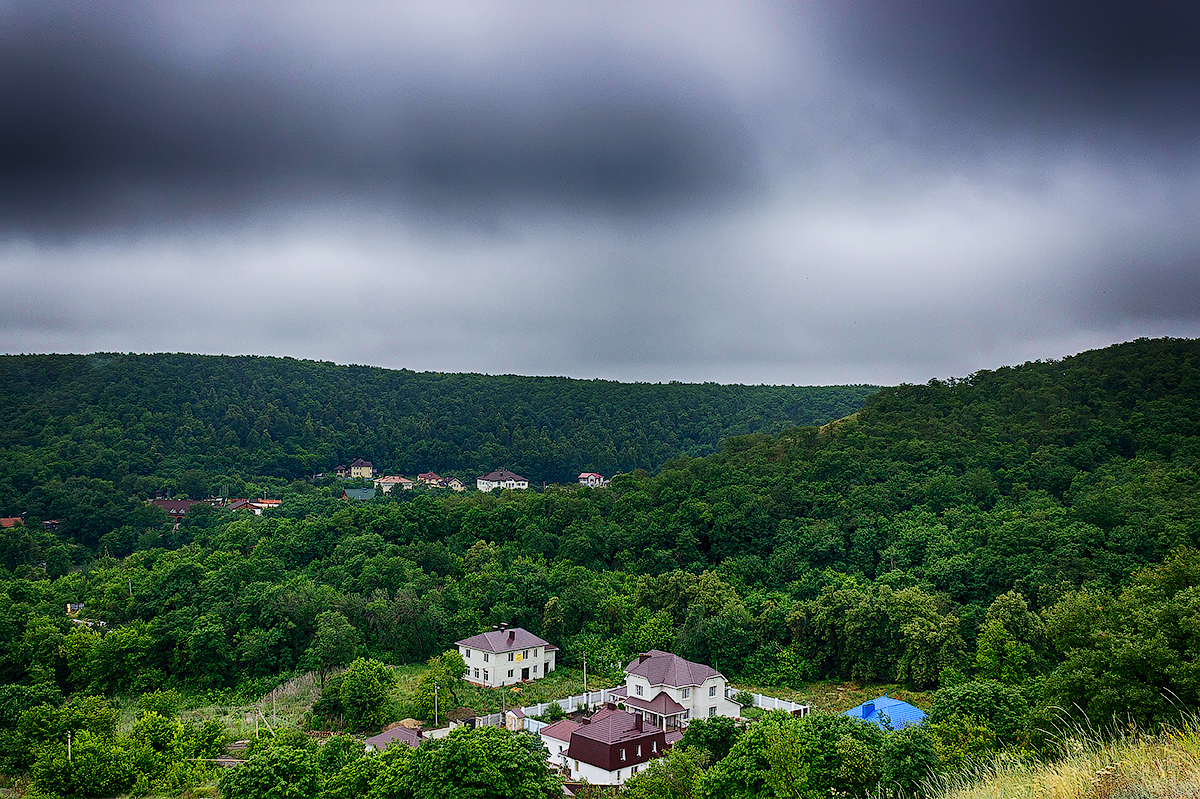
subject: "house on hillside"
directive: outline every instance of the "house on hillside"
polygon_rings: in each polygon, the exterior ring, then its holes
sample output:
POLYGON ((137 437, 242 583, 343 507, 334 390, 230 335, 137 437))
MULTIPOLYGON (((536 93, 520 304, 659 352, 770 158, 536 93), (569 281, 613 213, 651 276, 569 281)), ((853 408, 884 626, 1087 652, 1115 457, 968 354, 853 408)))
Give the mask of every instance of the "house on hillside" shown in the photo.
POLYGON ((24 521, 22 517, 16 516, 18 517, 6 517, 0 518, 0 529, 7 529, 19 526, 24 526, 24 521))
POLYGON ((904 701, 888 697, 884 695, 844 712, 843 715, 873 723, 884 729, 899 730, 909 726, 920 725, 924 720, 927 713, 904 701))
POLYGON ((416 483, 425 484, 430 486, 441 487, 443 478, 431 471, 424 473, 419 473, 416 478, 416 483))
POLYGON ((366 501, 374 499, 376 495, 376 489, 372 488, 350 488, 344 489, 340 499, 347 500, 366 501))
POLYGON ((349 477, 352 479, 371 479, 375 477, 376 473, 372 463, 361 458, 359 458, 351 463, 349 470, 349 477))
POLYGON ((691 719, 718 716, 740 718, 741 705, 726 697, 726 678, 710 666, 689 661, 673 654, 659 650, 652 650, 639 655, 625 667, 626 684, 609 694, 621 697, 627 708, 646 719, 649 724, 664 730, 680 730, 691 719))
POLYGON ((173 524, 173 530, 178 530, 181 523, 187 512, 192 506, 200 504, 210 504, 204 500, 184 500, 162 499, 153 499, 147 503, 161 508, 171 517, 173 524))
POLYGON ((447 478, 443 478, 443 486, 457 492, 465 491, 467 487, 461 480, 455 477, 451 477, 447 478))
POLYGON ((578 483, 583 486, 590 487, 602 487, 608 485, 610 481, 606 479, 601 475, 597 473, 581 473, 578 477, 578 483))
POLYGON ((404 490, 411 490, 414 486, 413 481, 401 476, 392 475, 375 478, 374 485, 385 494, 390 493, 393 488, 398 487, 404 490))
POLYGON ((467 667, 464 679, 472 683, 487 687, 498 687, 538 679, 555 670, 557 647, 520 627, 510 628, 504 624, 494 629, 456 642, 457 647, 467 667))
POLYGON ((477 489, 486 493, 496 489, 528 489, 528 479, 502 468, 477 478, 477 489))
POLYGON ((565 768, 571 780, 585 780, 592 784, 619 785, 647 766, 650 760, 661 757, 668 746, 681 737, 681 733, 668 733, 645 722, 643 716, 619 710, 611 702, 592 715, 577 722, 563 720, 538 731, 550 754, 548 760, 565 768))

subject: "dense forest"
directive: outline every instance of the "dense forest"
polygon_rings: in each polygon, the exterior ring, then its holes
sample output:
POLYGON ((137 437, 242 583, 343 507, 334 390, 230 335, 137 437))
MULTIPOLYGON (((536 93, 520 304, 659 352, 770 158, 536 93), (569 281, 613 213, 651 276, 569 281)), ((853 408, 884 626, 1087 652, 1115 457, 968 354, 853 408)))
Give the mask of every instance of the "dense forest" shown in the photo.
MULTIPOLYGON (((156 690, 262 692, 294 673, 323 667, 322 642, 347 629, 354 654, 396 664, 426 661, 460 638, 501 622, 524 626, 561 646, 561 664, 572 667, 587 651, 589 667, 612 678, 635 652, 661 647, 712 665, 742 683, 789 688, 822 678, 935 690, 930 729, 937 746, 908 742, 945 766, 986 751, 1036 751, 1055 712, 1158 724, 1200 704, 1200 341, 1140 340, 1063 359, 979 372, 966 378, 885 389, 867 398, 861 412, 836 424, 730 437, 709 457, 676 456, 653 472, 640 469, 615 477, 610 487, 440 497, 411 491, 365 503, 340 502, 319 491, 298 492, 261 518, 212 508, 190 515, 178 531, 139 502, 116 503, 107 516, 53 531, 33 524, 0 532, 0 680, 10 684, 0 702, 0 752, 10 773, 31 768, 30 753, 50 738, 27 714, 73 713, 84 700, 156 690), (72 624, 62 616, 65 602, 82 602, 105 629, 72 624)), ((766 766, 769 726, 698 765, 714 787, 748 779, 725 755, 766 766)), ((833 783, 823 787, 863 796, 872 785, 833 783)), ((54 416, 81 422, 93 412, 75 406, 54 416)), ((881 738, 860 745, 886 748, 899 739, 881 738)), ((836 734, 814 722, 813 736, 836 734)), ((768 796, 741 786, 737 795, 768 796)))
POLYGON ((362 456, 388 472, 411 475, 427 471, 454 474, 472 483, 477 474, 506 466, 538 484, 572 481, 580 471, 625 472, 638 468, 655 469, 669 457, 709 455, 727 436, 778 432, 788 426, 820 424, 854 413, 877 386, 818 387, 616 383, 611 381, 429 373, 263 357, 98 354, 86 356, 0 356, 0 515, 12 515, 33 486, 74 476, 114 482, 128 495, 171 485, 191 469, 209 474, 214 491, 255 478, 302 479, 362 456))

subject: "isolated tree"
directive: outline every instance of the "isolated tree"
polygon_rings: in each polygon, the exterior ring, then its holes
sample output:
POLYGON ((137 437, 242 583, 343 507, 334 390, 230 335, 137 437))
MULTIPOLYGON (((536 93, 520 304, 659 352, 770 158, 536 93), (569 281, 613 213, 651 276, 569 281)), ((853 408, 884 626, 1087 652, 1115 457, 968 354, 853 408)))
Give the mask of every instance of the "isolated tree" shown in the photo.
POLYGON ((396 683, 395 674, 385 664, 373 659, 359 658, 351 663, 342 677, 340 688, 340 702, 347 721, 352 730, 359 731, 379 729, 394 719, 395 710, 391 692, 396 683))
POLYGON ((317 615, 317 632, 305 654, 305 660, 309 667, 318 671, 322 688, 330 669, 348 664, 355 659, 361 638, 359 633, 341 612, 330 610, 317 615))

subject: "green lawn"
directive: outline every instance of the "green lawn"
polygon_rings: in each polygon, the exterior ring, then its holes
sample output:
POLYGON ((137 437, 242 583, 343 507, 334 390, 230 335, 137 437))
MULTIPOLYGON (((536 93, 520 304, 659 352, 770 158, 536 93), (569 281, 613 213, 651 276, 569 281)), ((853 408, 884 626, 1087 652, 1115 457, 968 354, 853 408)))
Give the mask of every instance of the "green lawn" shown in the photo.
POLYGON ((857 706, 881 695, 897 698, 919 707, 926 705, 931 693, 910 691, 897 684, 863 685, 856 683, 836 683, 823 681, 811 683, 800 689, 793 689, 738 683, 731 683, 731 687, 799 703, 811 705, 813 712, 840 712, 857 706))

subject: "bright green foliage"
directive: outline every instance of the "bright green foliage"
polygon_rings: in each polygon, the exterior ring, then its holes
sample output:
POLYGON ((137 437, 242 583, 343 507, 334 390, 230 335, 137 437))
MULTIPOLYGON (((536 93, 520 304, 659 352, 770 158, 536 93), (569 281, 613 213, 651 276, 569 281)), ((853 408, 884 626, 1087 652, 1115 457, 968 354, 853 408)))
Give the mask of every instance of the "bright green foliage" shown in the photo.
POLYGON ((426 741, 418 748, 400 758, 388 759, 385 752, 383 771, 369 795, 369 799, 392 797, 408 799, 551 799, 562 795, 562 788, 546 767, 544 748, 536 736, 527 733, 513 734, 499 727, 482 727, 474 730, 458 729, 445 738, 426 741))
POLYGON ((42 792, 59 794, 70 797, 109 796, 126 791, 133 787, 136 775, 131 756, 126 749, 105 736, 85 731, 74 734, 71 746, 71 760, 67 758, 66 740, 42 752, 31 768, 30 776, 32 785, 42 792))
POLYGON ((915 725, 891 732, 884 739, 879 757, 881 768, 881 784, 891 796, 921 796, 921 783, 929 778, 938 768, 940 764, 937 745, 934 738, 924 725, 915 725))
POLYGON ((340 769, 326 778, 322 786, 321 799, 365 799, 374 782, 379 779, 383 766, 383 762, 380 757, 364 755, 348 762, 340 769))
POLYGON ((341 676, 340 699, 347 723, 353 731, 377 730, 394 720, 395 706, 390 693, 396 682, 395 674, 381 662, 366 658, 357 658, 341 676))
POLYGON ((723 716, 717 716, 709 718, 700 718, 692 720, 685 729, 679 746, 694 748, 705 753, 705 762, 714 763, 724 758, 736 742, 741 732, 735 719, 723 716))
POLYGON ((699 797, 753 799, 777 795, 792 796, 827 795, 834 790, 853 796, 864 796, 880 779, 884 733, 876 726, 843 716, 822 714, 796 719, 783 712, 771 712, 748 728, 725 758, 714 764, 702 777, 699 797))
POLYGON ((953 771, 961 767, 969 760, 984 760, 999 750, 1000 745, 995 731, 987 720, 977 715, 966 715, 952 714, 937 722, 928 721, 924 724, 932 737, 940 765, 945 770, 953 771))
POLYGON ((138 698, 138 703, 144 711, 156 713, 167 718, 173 718, 178 712, 183 702, 183 697, 174 689, 149 691, 138 698))
POLYGON ((349 735, 335 735, 324 742, 316 751, 316 761, 318 768, 322 775, 333 775, 349 764, 364 756, 364 745, 360 739, 349 735))
POLYGON ((251 755, 244 764, 221 775, 218 784, 224 799, 316 799, 319 787, 319 774, 313 755, 305 750, 282 746, 268 749, 251 755))
POLYGON ((305 660, 309 668, 315 668, 319 673, 323 686, 329 669, 347 664, 354 660, 361 637, 342 613, 335 611, 327 611, 317 616, 317 632, 305 654, 305 660))
MULTIPOLYGON (((952 724, 962 727, 964 723, 960 719, 970 719, 985 723, 989 732, 1001 743, 1006 745, 1021 743, 1029 736, 1030 710, 1028 701, 1022 689, 992 680, 966 682, 939 689, 934 695, 932 703, 928 710, 928 721, 934 725, 952 724)), ((968 729, 962 732, 972 738, 979 737, 988 738, 988 732, 974 732, 968 729)))
POLYGON ((429 668, 422 676, 413 697, 413 701, 417 710, 424 718, 433 719, 435 710, 435 698, 441 714, 457 706, 459 690, 462 678, 466 674, 467 668, 461 654, 455 650, 448 650, 428 660, 429 668))
POLYGON ((664 757, 651 761, 647 767, 627 780, 622 795, 625 799, 691 799, 698 795, 699 782, 707 759, 703 750, 676 746, 666 752, 664 757))

